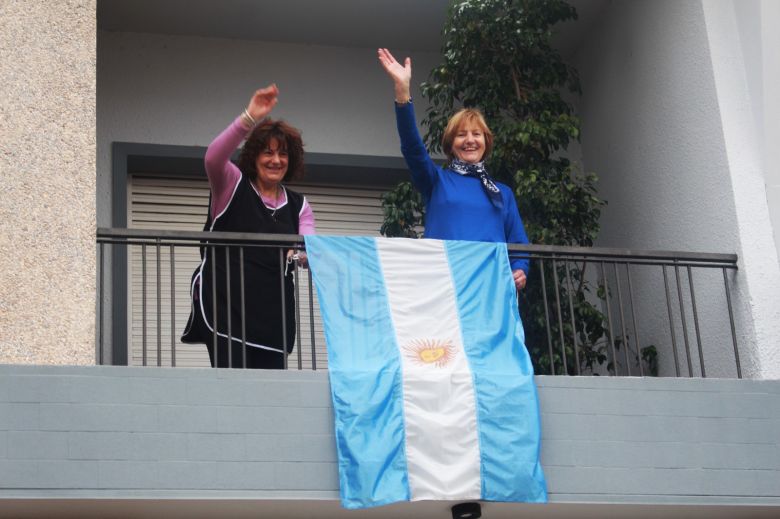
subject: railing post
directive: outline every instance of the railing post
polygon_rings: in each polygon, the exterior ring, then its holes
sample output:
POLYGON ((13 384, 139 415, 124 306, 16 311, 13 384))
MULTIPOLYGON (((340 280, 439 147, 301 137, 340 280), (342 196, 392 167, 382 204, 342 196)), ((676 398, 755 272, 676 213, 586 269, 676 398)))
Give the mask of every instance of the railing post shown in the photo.
POLYGON ((730 290, 726 269, 724 266, 723 271, 723 275, 729 315, 729 319, 732 337, 733 346, 735 357, 736 366, 738 378, 742 378, 741 366, 737 344, 736 334, 734 320, 730 291, 730 290))
POLYGON ((642 350, 639 341, 636 319, 635 304, 633 296, 633 289, 630 269, 630 265, 627 261, 625 264, 626 268, 627 278, 632 316, 632 320, 634 335, 634 340, 636 344, 636 349, 638 357, 638 361, 640 376, 644 377, 643 365, 642 350))
POLYGON ((628 376, 631 376, 630 364, 628 352, 629 347, 625 330, 625 319, 623 306, 622 293, 619 274, 616 261, 613 264, 613 268, 616 279, 616 286, 618 297, 621 335, 623 340, 624 357, 625 359, 627 372, 628 376))
POLYGON ((282 349, 283 369, 288 370, 287 347, 287 327, 286 304, 285 275, 285 253, 284 248, 279 246, 280 270, 281 296, 282 324, 282 343, 283 341, 282 349))
POLYGON ((564 260, 564 267, 566 272, 567 288, 571 322, 573 343, 575 355, 575 373, 580 376, 580 361, 577 337, 577 331, 575 321, 575 316, 572 299, 572 286, 568 262, 564 260))
POLYGON ((100 242, 99 245, 99 260, 98 264, 99 274, 99 287, 98 306, 99 310, 98 315, 98 326, 99 330, 98 337, 98 365, 104 365, 104 308, 105 304, 104 297, 104 272, 105 268, 104 263, 104 243, 100 242))
POLYGON ((300 302, 299 271, 297 262, 295 262, 295 267, 293 271, 295 292, 296 332, 297 360, 298 370, 303 370, 302 361, 302 350, 301 352, 302 344, 301 334, 300 315, 300 302))
POLYGON ((171 290, 171 317, 170 321, 171 335, 171 366, 176 367, 176 336, 175 332, 176 328, 175 294, 175 249, 173 244, 170 244, 169 254, 170 266, 171 290))
POLYGON ((245 290, 244 256, 244 248, 242 245, 239 249, 240 279, 241 328, 242 346, 242 364, 246 369, 247 363, 246 325, 246 313, 245 290))
POLYGON ((554 361, 554 357, 552 343, 552 338, 550 326, 549 309, 546 286, 544 262, 544 258, 540 258, 540 262, 542 285, 542 290, 545 315, 545 321, 548 343, 550 366, 550 374, 555 376, 554 361))
POLYGON ((218 318, 217 311, 216 272, 217 268, 216 263, 216 247, 209 243, 210 249, 206 252, 210 254, 212 262, 211 272, 212 284, 212 311, 213 331, 212 338, 213 342, 214 360, 215 360, 214 364, 216 368, 220 367, 219 363, 218 346, 218 318))
POLYGON ((692 364, 688 335, 684 304, 682 296, 682 292, 679 271, 679 263, 676 258, 674 261, 675 274, 678 297, 681 315, 681 323, 682 325, 684 342, 688 366, 689 378, 693 377, 692 364))
POLYGON ((147 330, 146 289, 146 244, 141 245, 142 273, 142 366, 147 366, 147 330))
POLYGON ((614 341, 613 327, 611 315, 609 287, 605 267, 605 261, 600 262, 602 276, 604 285, 605 299, 608 322, 608 338, 612 357, 613 369, 615 375, 618 375, 617 362, 617 358, 614 341))
POLYGON ((564 374, 568 375, 567 357, 566 355, 562 316, 559 291, 559 285, 557 273, 557 262, 554 255, 553 258, 553 263, 554 285, 556 300, 556 305, 561 344, 561 349, 563 362, 564 374))
POLYGON ((700 332, 697 310, 691 266, 687 264, 687 272, 689 284, 692 306, 693 316, 699 356, 702 378, 706 378, 706 373, 703 355, 703 351, 700 332))
POLYGON ((313 300, 314 296, 314 292, 311 268, 307 269, 308 274, 309 306, 310 332, 311 342, 312 370, 316 370, 316 344, 314 318, 314 305, 313 300))
MULTIPOLYGON (((233 355, 232 316, 231 278, 230 271, 230 247, 225 245, 226 277, 226 291, 227 307, 226 311, 227 325, 227 345, 228 365, 229 369, 233 367, 233 355)), ((247 368, 244 364, 242 367, 247 368)))
POLYGON ((157 366, 162 367, 162 347, 161 330, 162 326, 161 299, 161 241, 158 237, 156 241, 155 251, 156 249, 156 296, 157 300, 156 304, 157 330, 157 366))
POLYGON ((671 302, 668 282, 668 278, 666 270, 666 265, 662 265, 668 313, 674 359, 676 376, 679 378, 680 374, 678 356, 676 340, 676 336, 674 328, 673 316, 671 308, 671 302))

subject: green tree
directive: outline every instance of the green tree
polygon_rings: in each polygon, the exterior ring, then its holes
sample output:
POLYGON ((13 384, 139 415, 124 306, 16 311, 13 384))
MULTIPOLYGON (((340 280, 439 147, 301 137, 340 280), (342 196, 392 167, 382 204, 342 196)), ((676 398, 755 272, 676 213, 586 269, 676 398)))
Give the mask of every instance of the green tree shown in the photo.
MULTIPOLYGON (((487 168, 496 179, 513 187, 530 241, 535 244, 591 246, 598 233, 600 210, 605 203, 596 196, 597 175, 578 172, 563 154, 571 141, 579 139, 581 123, 563 94, 568 91, 575 95, 580 93, 578 75, 551 45, 552 29, 556 24, 577 18, 575 9, 562 0, 464 0, 451 4, 443 33, 443 61, 421 85, 421 93, 430 103, 423 125, 427 129, 425 139, 430 151, 441 151, 440 142, 449 117, 460 106, 479 108, 484 114, 495 136, 494 149, 487 168)), ((592 287, 585 278, 585 264, 559 263, 554 270, 548 263, 546 277, 548 296, 554 302, 553 275, 557 276, 561 301, 567 301, 571 290, 580 355, 579 366, 585 370, 607 361, 605 317, 589 300, 588 293, 594 290, 599 297, 605 297, 603 287, 592 287)), ((564 363, 557 320, 551 315, 553 358, 549 354, 540 268, 537 261, 531 270, 521 306, 529 351, 538 373, 551 373, 550 363, 554 361, 558 374, 564 371, 564 363)), ((417 236, 424 214, 421 198, 405 181, 383 197, 385 217, 381 232, 389 236, 417 236)), ((572 331, 568 304, 562 304, 563 330, 566 344, 566 371, 576 373, 574 351, 571 344, 572 331)))

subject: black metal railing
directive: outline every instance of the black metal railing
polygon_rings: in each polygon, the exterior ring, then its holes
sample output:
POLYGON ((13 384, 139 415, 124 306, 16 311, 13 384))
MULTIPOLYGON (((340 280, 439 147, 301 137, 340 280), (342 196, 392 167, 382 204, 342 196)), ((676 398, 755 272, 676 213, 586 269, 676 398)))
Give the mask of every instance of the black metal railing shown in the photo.
MULTIPOLYGON (((297 345, 296 353, 298 369, 308 368, 316 369, 325 352, 321 333, 316 333, 314 304, 310 272, 287 262, 284 250, 300 250, 303 244, 300 236, 234 233, 172 231, 100 228, 97 235, 98 251, 98 314, 97 363, 168 366, 187 365, 206 365, 208 359, 202 355, 194 362, 181 362, 178 353, 185 349, 193 350, 193 346, 183 344, 179 338, 191 310, 189 288, 190 277, 196 265, 201 262, 201 249, 214 263, 218 254, 225 254, 226 296, 228 301, 239 298, 242 311, 239 331, 233 329, 229 312, 226 321, 228 342, 241 340, 243 361, 235 365, 246 365, 245 290, 244 252, 253 248, 276 249, 279 253, 281 288, 285 290, 284 271, 292 267, 295 290, 299 292, 303 280, 308 288, 308 345, 302 339, 301 306, 296 304, 297 345), (239 272, 231 272, 230 254, 239 254, 239 272), (239 294, 231 294, 230 276, 238 276, 239 294), (107 289, 106 278, 109 271, 112 277, 111 288, 107 289), (178 260, 186 255, 188 259, 183 267, 178 260), (305 349, 310 353, 309 359, 304 358, 305 349), (163 341, 163 330, 167 328, 168 332, 163 341), (108 332, 109 327, 120 329, 108 332), (165 287, 165 276, 169 286, 165 287)), ((212 328, 212 346, 216 354, 218 347, 218 322, 212 328)), ((289 318, 284 296, 281 303, 283 323, 289 318)), ((212 316, 217 317, 215 293, 212 297, 212 316)), ((215 270, 212 270, 212 288, 216 290, 215 270)), ((282 326, 283 342, 287 343, 286 326, 282 326)), ((234 359, 229 354, 229 367, 233 367, 234 359)), ((284 368, 288 369, 288 357, 284 356, 284 368)), ((295 293, 296 302, 302 300, 301 294, 295 293)))
POLYGON ((510 257, 530 257, 533 266, 528 287, 521 294, 521 310, 527 333, 533 335, 526 341, 538 374, 583 374, 695 376, 707 377, 706 350, 717 358, 714 367, 718 376, 742 378, 728 272, 737 270, 737 255, 731 254, 696 253, 595 248, 511 245, 510 257), (695 274, 705 282, 698 288, 706 294, 706 326, 702 326, 701 298, 697 298, 695 274), (664 369, 659 373, 659 355, 664 357, 664 369), (650 344, 641 347, 643 335, 650 344), (670 273, 675 275, 671 289, 670 273), (691 355, 694 343, 697 355, 691 355), (734 353, 726 355, 727 348, 734 353))
MULTIPOLYGON (((726 254, 638 251, 617 249, 510 245, 510 256, 530 258, 532 266, 526 289, 519 296, 528 347, 538 374, 647 376, 652 375, 706 377, 711 366, 718 376, 742 377, 728 272, 736 270, 737 255, 726 254), (717 272, 720 282, 713 279, 712 272, 717 272)), ((271 248, 279 251, 280 283, 284 292, 284 269, 294 269, 296 342, 292 355, 284 359, 284 368, 319 369, 326 367, 325 341, 309 270, 287 264, 285 250, 300 250, 304 245, 301 236, 239 233, 218 233, 100 228, 98 232, 98 330, 96 358, 98 363, 169 366, 209 365, 204 346, 183 345, 178 338, 190 312, 189 278, 200 260, 200 248, 215 261, 216 254, 239 254, 239 272, 230 272, 230 260, 226 261, 228 278, 239 275, 240 294, 231 294, 228 281, 226 298, 240 298, 241 324, 235 331, 228 313, 227 335, 241 341, 244 359, 237 365, 244 366, 246 353, 244 255, 249 248, 271 248)), ((291 316, 282 296, 283 331, 291 316)), ((212 348, 218 348, 217 326, 213 327, 212 348)))

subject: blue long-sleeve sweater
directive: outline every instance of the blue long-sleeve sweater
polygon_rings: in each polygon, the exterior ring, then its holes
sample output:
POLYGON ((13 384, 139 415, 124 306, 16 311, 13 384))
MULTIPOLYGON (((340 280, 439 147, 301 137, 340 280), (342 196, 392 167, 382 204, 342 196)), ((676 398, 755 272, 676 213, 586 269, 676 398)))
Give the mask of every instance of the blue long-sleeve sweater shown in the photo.
MULTIPOLYGON (((503 201, 503 209, 496 208, 484 191, 478 178, 461 175, 449 169, 437 166, 429 156, 417 128, 413 107, 410 102, 396 107, 397 126, 401 142, 401 151, 412 174, 412 182, 422 195, 426 208, 425 237, 439 239, 514 243, 527 244, 528 240, 512 191, 508 186, 497 182, 503 201)), ((527 274, 530 262, 526 259, 516 259, 511 261, 512 270, 521 269, 527 274)))

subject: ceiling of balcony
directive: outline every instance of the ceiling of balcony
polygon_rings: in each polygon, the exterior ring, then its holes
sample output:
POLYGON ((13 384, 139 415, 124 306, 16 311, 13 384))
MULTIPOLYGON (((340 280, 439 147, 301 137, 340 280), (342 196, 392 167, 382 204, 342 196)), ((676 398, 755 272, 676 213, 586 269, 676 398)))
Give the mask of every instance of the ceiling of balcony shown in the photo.
MULTIPOLYGON (((381 46, 399 49, 437 52, 441 45, 440 29, 444 22, 449 0, 290 0, 280 1, 256 0, 98 0, 98 26, 101 30, 257 40, 314 45, 371 48, 381 46)), ((579 12, 579 22, 561 25, 555 43, 564 55, 571 54, 610 0, 568 0, 579 12)))

